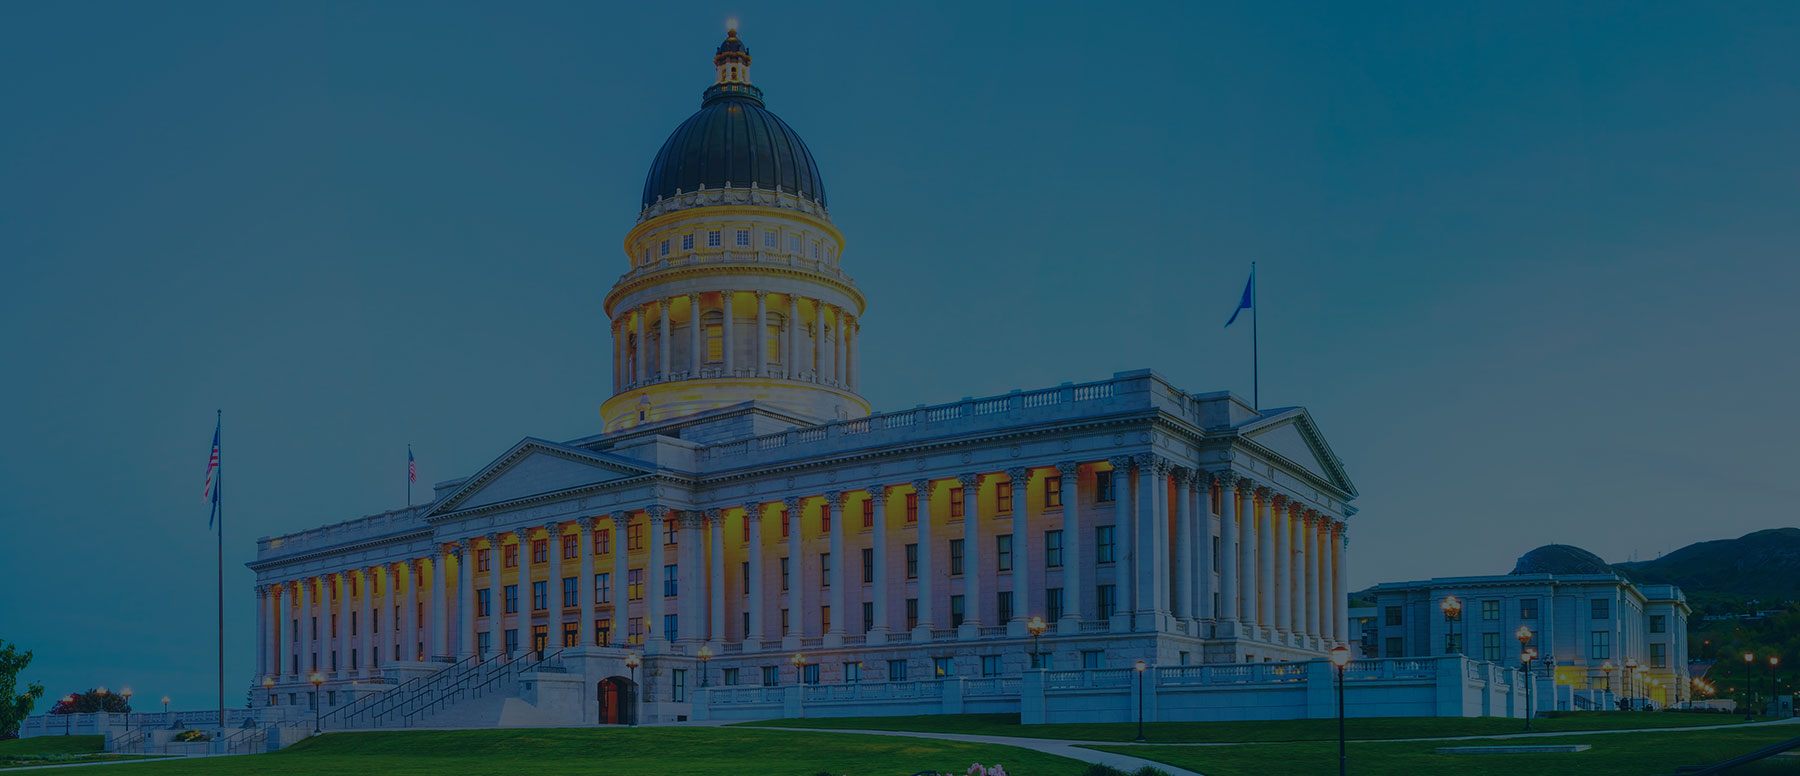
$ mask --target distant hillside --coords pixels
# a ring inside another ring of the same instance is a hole
[[[1709,541],[1692,544],[1654,560],[1612,564],[1636,581],[1651,583],[1670,583],[1680,586],[1696,608],[1729,608],[1753,600],[1760,601],[1762,607],[1771,607],[1787,601],[1800,600],[1800,528],[1787,527],[1757,531],[1736,539]]]

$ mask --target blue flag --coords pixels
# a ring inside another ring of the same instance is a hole
[[[1255,280],[1253,268],[1250,276],[1242,295],[1240,303],[1225,326],[1227,328],[1233,324],[1242,310],[1254,308],[1254,284]]]

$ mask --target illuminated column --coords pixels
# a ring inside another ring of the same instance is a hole
[[[713,508],[706,510],[705,515],[710,546],[710,560],[708,578],[708,628],[707,639],[709,643],[722,644],[726,639],[726,583],[723,540],[724,526],[722,509]]]
[[[721,290],[723,315],[722,326],[722,335],[724,376],[730,377],[735,375],[735,339],[734,335],[735,323],[733,308],[733,300],[735,292],[731,290]]]
[[[485,535],[489,544],[488,559],[488,589],[489,595],[488,618],[489,646],[495,656],[505,656],[504,627],[504,591],[501,575],[503,563],[503,547],[500,533],[495,532]]]
[[[699,378],[703,357],[701,342],[701,318],[700,293],[689,293],[685,296],[689,304],[689,344],[688,379]],[[584,646],[589,644],[584,640]]]
[[[932,541],[931,480],[919,479],[912,482],[915,491],[917,563],[916,586],[917,616],[916,625],[910,635],[911,642],[926,642],[930,640],[932,627],[932,604],[934,592],[932,565]]]
[[[586,516],[577,519],[577,539],[578,577],[576,582],[577,618],[577,647],[584,649],[595,646],[594,619],[596,611],[594,596],[594,518]]]
[[[1334,615],[1333,622],[1333,638],[1340,644],[1347,643],[1349,632],[1347,617],[1347,596],[1346,577],[1347,545],[1346,522],[1336,520],[1333,524],[1333,541],[1331,547],[1333,568],[1332,601]]]
[[[872,503],[873,522],[871,539],[873,562],[872,601],[873,625],[866,635],[866,643],[870,645],[887,644],[890,630],[887,605],[891,592],[889,588],[887,526],[885,513],[886,509],[886,486],[874,483],[866,488]]]
[[[476,654],[475,629],[476,625],[473,560],[475,550],[473,540],[466,540],[453,545],[453,551],[457,553],[458,563],[458,605],[460,616],[456,628],[456,654],[459,659],[467,658]]]
[[[843,307],[833,307],[835,325],[833,343],[833,377],[835,385],[841,387],[846,386],[845,343],[847,329]]]
[[[761,522],[763,514],[762,503],[752,501],[743,504],[744,518],[748,524],[749,541],[746,554],[749,565],[749,579],[745,610],[748,614],[748,630],[743,635],[745,652],[759,651],[765,636],[765,622],[764,573],[763,560],[766,549],[763,543]]]
[[[1305,629],[1304,604],[1305,590],[1302,586],[1304,579],[1304,547],[1300,540],[1301,533],[1300,518],[1305,510],[1298,501],[1290,499],[1286,527],[1288,538],[1288,560],[1285,566],[1288,573],[1289,609],[1290,615],[1288,626],[1292,633],[1305,635]]]
[[[1136,552],[1133,569],[1137,585],[1134,610],[1141,614],[1135,627],[1162,630],[1168,609],[1167,584],[1167,567],[1166,460],[1152,454],[1142,454],[1136,458],[1138,482],[1135,494],[1138,511],[1134,532]]]
[[[829,583],[831,591],[830,602],[832,616],[829,629],[824,633],[824,646],[829,647],[841,646],[843,642],[844,622],[848,615],[845,606],[845,568],[848,564],[844,549],[845,522],[842,509],[842,493],[834,490],[824,493],[825,522],[830,526],[829,541],[829,550],[832,560]]]
[[[819,310],[818,341],[820,384],[836,385],[836,362],[834,357],[837,335],[836,307],[821,304]],[[828,324],[825,319],[826,310],[830,310],[834,315]]]
[[[788,536],[787,606],[788,612],[787,627],[783,635],[783,650],[798,650],[805,631],[804,624],[807,613],[804,593],[806,589],[802,544],[803,524],[800,498],[790,496],[783,499]]]
[[[269,588],[261,583],[254,585],[255,605],[256,653],[256,672],[258,677],[266,675],[269,658],[270,631]]]
[[[629,633],[628,628],[630,607],[629,588],[628,528],[630,517],[629,512],[620,511],[611,513],[613,525],[611,548],[613,561],[610,585],[612,613],[612,633]]]
[[[1110,474],[1115,505],[1114,550],[1114,607],[1113,630],[1130,630],[1135,627],[1136,579],[1135,567],[1137,563],[1130,480],[1132,458],[1128,456],[1117,456],[1110,459],[1113,468]]]
[[[663,593],[663,570],[665,555],[662,540],[665,520],[668,516],[668,508],[661,505],[653,505],[647,508],[648,522],[646,529],[646,548],[648,552],[644,572],[645,628],[647,632],[645,641],[646,653],[663,653],[666,641],[662,623],[666,610]]]
[[[758,290],[754,292],[757,304],[756,328],[753,334],[753,340],[755,344],[756,361],[752,372],[759,377],[767,374],[767,363],[768,359],[767,346],[767,291]]]
[[[855,390],[860,388],[860,336],[861,332],[860,319],[854,319],[851,327],[852,337],[847,341],[848,355],[848,365],[847,378],[850,389]]]
[[[1240,522],[1241,542],[1239,556],[1240,589],[1242,594],[1241,612],[1247,635],[1254,638],[1263,622],[1261,618],[1259,579],[1257,570],[1260,540],[1256,491],[1258,487],[1253,481],[1241,479],[1237,496],[1240,500]]]
[[[1274,538],[1270,522],[1272,490],[1264,486],[1257,491],[1254,507],[1258,545],[1257,564],[1258,623],[1272,634],[1275,626],[1274,609],[1274,585],[1273,562]]]
[[[707,602],[709,594],[705,582],[708,577],[706,559],[705,515],[700,511],[684,510],[678,516],[679,528],[677,551],[677,588],[678,640],[688,642],[705,642],[708,633]]]
[[[294,664],[299,665],[301,669],[295,671],[295,677],[303,675],[308,668],[316,669],[316,659],[312,658],[315,653],[313,642],[315,630],[311,604],[313,596],[311,579],[303,578],[298,581],[298,603],[296,647],[299,651],[299,656],[307,659],[296,660]]]
[[[632,383],[641,384],[647,381],[648,371],[647,367],[648,329],[647,305],[639,305],[634,310],[636,322],[636,345]]]
[[[1208,473],[1196,471],[1192,480],[1196,538],[1194,552],[1195,556],[1193,616],[1199,620],[1213,620],[1218,616],[1214,606],[1214,575],[1213,541],[1212,478]]]
[[[374,589],[372,569],[362,568],[353,573],[361,581],[357,585],[360,591],[360,595],[353,605],[355,609],[355,637],[358,645],[357,650],[358,659],[356,663],[358,676],[367,679],[371,674],[374,666],[377,640],[371,631],[371,611],[373,607],[373,593]]]
[[[1225,629],[1234,631],[1241,615],[1239,605],[1238,546],[1240,539],[1238,528],[1238,515],[1239,503],[1236,493],[1236,475],[1228,471],[1214,474],[1220,493],[1220,539],[1219,578],[1220,596],[1219,609],[1214,615],[1225,624]]]
[[[808,363],[811,381],[823,385],[826,381],[826,363],[821,346],[824,340],[825,320],[825,306],[821,300],[813,299],[814,323],[810,333],[808,345],[810,356]]]
[[[1174,518],[1176,522],[1176,566],[1173,581],[1173,615],[1183,621],[1191,621],[1195,616],[1193,575],[1194,559],[1194,500],[1192,496],[1192,470],[1185,468],[1175,468],[1174,473],[1177,503]]]
[[[987,540],[979,515],[979,491],[983,476],[976,473],[965,473],[957,476],[962,488],[963,509],[964,563],[963,580],[964,618],[957,637],[963,639],[975,638],[979,636],[983,606],[985,602],[984,585],[985,581],[981,565],[981,550]]]
[[[800,367],[799,358],[800,349],[799,336],[801,328],[798,313],[798,297],[793,294],[787,294],[787,318],[785,322],[787,328],[788,346],[782,360],[786,375],[790,379],[799,379],[803,373]]]
[[[1291,590],[1288,584],[1288,533],[1286,522],[1288,499],[1283,494],[1271,498],[1269,525],[1272,535],[1268,550],[1272,557],[1272,582],[1267,591],[1273,594],[1272,606],[1273,628],[1280,637],[1285,637],[1291,624],[1291,615],[1289,609],[1289,598]]]
[[[659,315],[659,359],[657,372],[659,381],[667,381],[672,379],[672,371],[670,362],[671,342],[670,299],[664,298],[658,301]],[[554,620],[550,629],[554,629]],[[551,554],[547,548],[547,556]]]
[[[543,526],[547,533],[546,544],[546,563],[547,567],[546,594],[547,625],[546,630],[546,654],[561,646],[563,637],[562,632],[564,606],[562,596],[562,578],[561,561],[562,527],[559,521],[550,521]],[[529,613],[522,616],[521,638],[529,638]],[[662,310],[666,322],[668,307],[666,302]],[[665,380],[668,375],[666,362],[662,372]],[[526,607],[522,607],[522,613],[529,611]]]
[[[1331,636],[1333,612],[1331,604],[1331,592],[1332,574],[1330,561],[1331,549],[1330,517],[1320,512],[1315,519],[1315,539],[1317,551],[1316,566],[1318,584],[1315,590],[1317,601],[1318,625],[1318,634],[1324,646],[1329,647],[1331,643]]]
[[[337,615],[335,626],[336,634],[334,641],[337,655],[336,665],[333,671],[333,678],[340,676],[347,677],[351,675],[351,652],[354,643],[352,635],[354,613],[352,589],[353,583],[351,572],[346,570],[331,575],[336,587],[335,596]]]
[[[1032,532],[1029,525],[1030,468],[1016,467],[1007,470],[1008,483],[1012,490],[1011,516],[1013,561],[1011,575],[1013,603],[1012,616],[1007,624],[1009,636],[1017,637],[1026,635],[1025,624],[1030,617],[1041,614],[1034,609],[1035,596],[1031,584],[1032,565],[1030,550]]]
[[[414,560],[408,560],[401,563],[404,580],[401,590],[404,596],[401,608],[404,625],[401,633],[402,659],[409,661],[419,660],[418,609],[419,598],[417,589],[418,577]]]
[[[448,657],[452,654],[446,639],[449,626],[449,575],[450,562],[453,557],[452,545],[441,546],[433,564],[432,620],[429,636],[429,656],[434,659]]]
[[[1061,526],[1064,557],[1062,567],[1063,613],[1057,625],[1057,632],[1063,634],[1079,633],[1085,589],[1082,558],[1082,545],[1085,540],[1085,529],[1080,519],[1079,496],[1079,462],[1065,461],[1056,465],[1060,477],[1062,520]]]
[[[288,588],[285,583],[266,586],[268,610],[265,615],[269,618],[266,647],[268,663],[263,672],[266,675],[280,675],[286,672],[286,659],[288,636],[288,624],[283,600]]]
[[[1320,634],[1319,625],[1318,589],[1319,583],[1317,562],[1318,540],[1316,526],[1317,512],[1309,509],[1303,513],[1301,537],[1303,545],[1302,564],[1304,568],[1304,631],[1310,638],[1317,639]]]

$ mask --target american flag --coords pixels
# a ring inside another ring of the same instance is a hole
[[[216,425],[210,456],[206,471],[203,498],[209,500],[213,506],[212,512],[209,516],[209,529],[212,527],[220,501],[220,485],[218,477],[220,470],[220,426]]]
[[[409,483],[416,482],[416,463],[409,444],[408,454]]]

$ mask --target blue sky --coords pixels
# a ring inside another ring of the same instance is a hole
[[[697,107],[726,18],[737,17],[770,105],[810,142],[848,245],[842,261],[868,295],[865,395],[884,410],[1154,368],[1193,391],[1250,391],[1248,330],[1222,330],[1252,260],[1260,262],[1264,405],[1307,405],[1363,492],[1352,533],[1351,584],[1508,569],[1518,554],[1549,541],[1578,544],[1616,561],[1793,522],[1796,246],[1800,231],[1798,6],[1748,3],[1707,8],[1653,3],[1209,5],[695,4],[613,8],[591,3],[47,4],[0,5],[0,366],[1,637],[38,653],[29,675],[56,695],[100,683],[202,709],[213,704],[213,557],[200,481],[215,408],[227,418],[229,703],[239,705],[251,670],[252,539],[378,512],[404,501],[405,444],[416,448],[423,483],[469,474],[525,435],[567,439],[596,432],[610,378],[601,297],[626,265],[619,243],[634,219],[644,170],[666,134]]]

